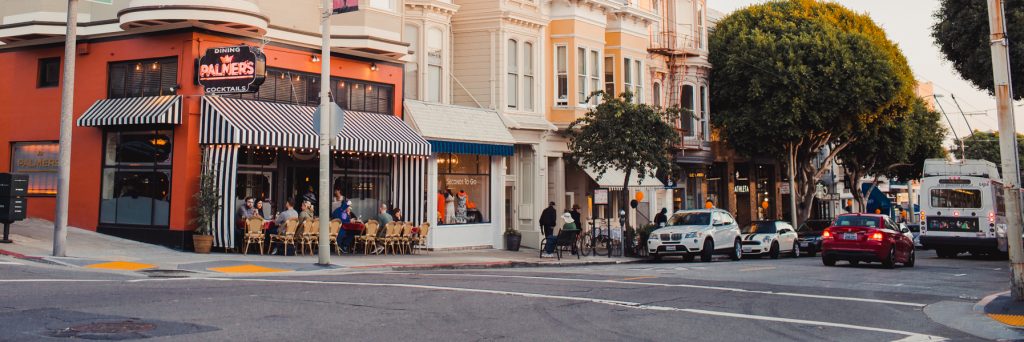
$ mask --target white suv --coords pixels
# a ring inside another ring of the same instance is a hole
[[[707,209],[705,210],[694,210],[678,211],[670,218],[666,227],[654,230],[650,235],[648,242],[649,255],[655,259],[659,259],[664,256],[681,256],[688,261],[692,261],[698,254],[703,262],[711,261],[713,253],[719,253],[728,254],[732,260],[740,260],[742,253],[742,248],[739,228],[731,214],[726,211],[718,209]]]

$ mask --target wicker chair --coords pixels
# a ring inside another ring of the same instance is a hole
[[[318,241],[319,235],[319,219],[308,219],[303,224],[303,230],[301,234],[301,239],[300,243],[302,246],[302,251],[303,255],[307,255],[305,253],[307,246],[312,256],[314,247]]]
[[[264,223],[263,219],[257,217],[246,219],[246,231],[244,236],[245,242],[242,253],[247,255],[249,248],[252,244],[256,244],[262,256],[264,253],[264,235],[262,230]]]
[[[428,222],[423,222],[421,225],[417,236],[413,238],[414,247],[421,247],[421,248],[416,248],[412,250],[420,249],[425,246],[428,235],[430,230],[431,224]]]
[[[391,254],[396,254],[395,250],[400,236],[401,230],[401,225],[395,222],[391,222],[385,225],[385,235],[383,239],[384,251],[385,256],[388,252],[389,247],[393,253]]]
[[[398,238],[399,242],[400,249],[403,254],[411,254],[412,249],[413,233],[414,225],[410,222],[406,222],[402,225],[400,237]]]
[[[369,220],[365,225],[366,229],[364,235],[357,236],[355,240],[356,244],[362,243],[364,251],[364,255],[368,253],[371,245],[375,248],[377,247],[377,243],[381,240],[377,238],[377,234],[380,228],[380,223],[374,220]]]
[[[271,246],[275,241],[281,243],[284,250],[284,254],[287,254],[287,246],[290,245],[294,248],[295,246],[295,235],[300,222],[297,219],[293,218],[285,221],[284,226],[285,230],[283,234],[274,234],[270,235],[270,242]]]
[[[338,242],[339,233],[342,227],[342,222],[338,219],[332,219],[330,222],[330,226],[329,235],[331,244],[334,248],[336,253],[341,257],[341,248]]]

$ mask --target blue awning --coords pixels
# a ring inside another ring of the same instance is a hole
[[[513,146],[509,145],[488,144],[480,143],[457,142],[437,140],[428,140],[434,153],[450,153],[471,154],[508,156],[513,156]]]

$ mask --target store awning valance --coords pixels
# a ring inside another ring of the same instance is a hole
[[[406,119],[433,147],[433,152],[477,154],[511,156],[513,151],[514,138],[497,112],[487,109],[432,103],[405,99]]]
[[[584,171],[602,188],[607,188],[611,190],[621,190],[626,176],[625,171],[615,168],[608,168],[603,175],[592,169],[584,167]],[[655,177],[651,176],[644,177],[641,181],[634,170],[630,177],[629,184],[630,188],[664,188],[664,184]]]
[[[318,134],[313,130],[312,123],[314,107],[204,95],[202,102],[202,123],[200,129],[200,144],[223,144],[318,149]],[[398,118],[392,115],[350,111],[345,111],[344,126],[336,135],[335,150],[370,153],[425,156],[430,155],[430,144]]]
[[[99,100],[92,104],[77,121],[78,126],[86,127],[132,125],[171,124],[176,125],[181,123],[181,96],[177,95],[138,97]]]

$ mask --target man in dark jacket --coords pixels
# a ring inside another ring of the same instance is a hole
[[[578,204],[574,204],[571,211],[570,212],[572,219],[573,217],[574,222],[577,227],[577,229],[582,229],[583,227],[583,223],[581,219],[580,207]]]
[[[667,208],[663,208],[658,214],[656,214],[654,221],[656,227],[660,228],[665,226],[667,223]]]
[[[543,229],[543,231],[546,237],[549,237],[553,235],[553,229],[556,224],[557,217],[557,213],[554,202],[550,202],[548,208],[544,209],[541,215],[539,222]]]

